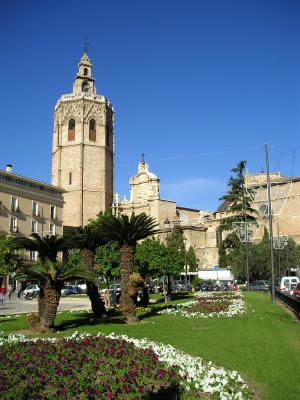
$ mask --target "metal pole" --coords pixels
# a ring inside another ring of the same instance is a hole
[[[268,203],[268,211],[269,225],[270,247],[271,269],[271,280],[272,284],[271,291],[272,304],[276,304],[275,296],[275,292],[274,271],[274,264],[273,243],[273,233],[272,218],[272,214],[271,193],[270,181],[269,168],[269,159],[268,148],[268,144],[265,144],[266,167],[267,173],[267,181]]]
[[[249,259],[248,242],[248,234],[247,221],[247,217],[245,214],[245,220],[246,238],[246,265],[247,283],[247,291],[251,290],[250,289],[250,281],[249,264]]]
[[[186,252],[186,247],[185,250],[185,284],[186,290],[188,290],[188,286],[187,271],[187,267]]]
[[[279,249],[279,253],[278,258],[279,258],[278,271],[278,280],[280,280],[281,270],[281,249]]]

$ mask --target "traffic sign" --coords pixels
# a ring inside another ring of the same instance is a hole
[[[288,240],[288,236],[278,236],[273,238],[273,245],[274,249],[283,249],[287,244]]]

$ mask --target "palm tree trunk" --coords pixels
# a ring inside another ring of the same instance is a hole
[[[44,307],[44,311],[41,317],[40,322],[40,329],[42,332],[53,331],[54,329],[54,322],[56,317],[57,309],[59,304],[61,293],[61,287],[51,284],[51,282],[47,282],[44,287],[45,301]]]
[[[126,244],[121,247],[120,251],[121,255],[120,259],[121,269],[121,287],[120,308],[128,323],[137,322],[138,320],[135,314],[135,310],[136,306],[132,297],[130,293],[131,286],[130,277],[133,271],[133,267],[135,247]]]
[[[106,312],[104,303],[100,296],[97,285],[92,281],[86,281],[87,289],[87,295],[88,295],[91,302],[91,305],[93,313],[96,317],[101,317]],[[87,272],[92,272],[94,267],[94,252],[88,249],[82,249],[81,252],[83,260],[84,268]]]
[[[106,312],[104,303],[100,296],[97,285],[94,282],[90,281],[86,281],[87,289],[87,295],[88,295],[91,302],[91,305],[93,313],[95,317],[101,317]]]
[[[44,288],[42,284],[40,286],[40,291],[38,297],[38,314],[40,320],[43,314],[44,314],[45,306],[45,299]]]

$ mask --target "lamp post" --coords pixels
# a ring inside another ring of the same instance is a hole
[[[168,239],[169,230],[170,228],[170,224],[171,224],[168,218],[166,218],[164,222],[164,229],[166,233],[166,239]]]
[[[187,273],[187,267],[186,250],[186,245],[187,239],[184,235],[183,237],[184,247],[184,259],[185,275],[185,285],[186,291],[188,290],[188,286]]]

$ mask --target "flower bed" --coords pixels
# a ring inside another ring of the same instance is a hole
[[[137,400],[150,399],[170,400],[175,399],[197,399],[201,398],[227,400],[239,400],[252,398],[252,394],[237,371],[227,371],[222,368],[218,368],[209,362],[205,363],[200,357],[193,357],[180,351],[169,345],[160,344],[144,339],[135,339],[113,334],[106,336],[100,333],[95,337],[85,334],[75,334],[62,340],[54,339],[26,339],[20,335],[12,335],[5,339],[0,337],[0,345],[3,345],[0,358],[3,368],[0,374],[0,390],[3,400],[28,399],[57,399],[133,399]]]
[[[85,336],[80,339],[76,338],[59,340],[12,341],[4,346],[1,352],[0,360],[2,367],[0,374],[0,384],[1,400],[44,399],[132,399],[136,400],[150,398],[151,394],[158,393],[172,400],[174,393],[179,392],[179,383],[180,377],[177,366],[168,366],[160,360],[152,349],[137,349],[133,343],[120,339],[118,340],[104,336],[92,337]]]
[[[216,317],[231,317],[243,314],[245,311],[245,304],[243,296],[241,292],[205,292],[201,293],[198,293],[196,299],[185,303],[172,306],[170,306],[158,312],[160,314],[166,314],[187,317],[209,318]]]

